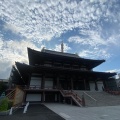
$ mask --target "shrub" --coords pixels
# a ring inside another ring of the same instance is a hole
[[[5,98],[1,100],[0,109],[0,111],[4,111],[8,110],[8,104],[9,102],[7,98]]]

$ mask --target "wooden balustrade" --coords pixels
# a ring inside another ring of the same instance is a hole
[[[112,89],[114,90],[110,89],[107,88],[103,90],[106,90],[104,91],[113,95],[120,95],[120,90],[115,89],[117,90]]]
[[[80,98],[75,92],[71,91],[66,91],[62,89],[60,91],[64,98],[65,97],[70,97],[75,101],[77,105],[82,106],[82,100]]]
[[[13,90],[9,93],[5,96],[10,100],[13,100],[14,98],[15,93],[15,89]]]

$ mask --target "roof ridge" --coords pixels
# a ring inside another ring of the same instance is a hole
[[[69,57],[75,57],[80,58],[80,56],[76,54],[72,53],[68,53],[62,52],[51,50],[46,49],[42,49],[41,52],[49,53],[53,54],[57,54],[58,52],[58,55],[69,55]]]

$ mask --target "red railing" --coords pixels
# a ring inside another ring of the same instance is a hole
[[[82,99],[77,95],[78,94],[72,91],[73,90],[69,91],[68,91],[61,89],[60,91],[63,97],[70,97],[74,100],[73,101],[77,102],[75,103],[82,107],[83,106],[82,103]]]
[[[6,95],[6,96],[9,100],[13,100],[14,98],[16,89],[13,89],[13,90]]]
[[[104,91],[113,95],[120,95],[120,90],[115,89],[117,90],[107,88],[105,89],[104,90]]]

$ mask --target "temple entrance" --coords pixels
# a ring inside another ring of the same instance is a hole
[[[76,80],[73,85],[73,89],[76,90],[85,90],[85,86],[84,81]]]
[[[98,91],[103,91],[103,82],[102,81],[98,81],[97,83],[98,87]]]
[[[30,86],[41,86],[41,77],[31,77],[30,84]]]
[[[90,87],[90,91],[95,91],[95,83],[91,81],[90,83],[89,81]]]
[[[45,88],[53,88],[53,78],[45,78]]]
[[[46,93],[45,94],[45,102],[55,102],[56,100],[55,94],[53,93],[48,93],[50,92]]]
[[[33,93],[29,94],[31,93],[27,94],[26,99],[26,101],[32,102],[37,101],[41,101],[41,94],[31,94]]]
[[[60,80],[60,87],[65,90],[70,90],[71,88],[71,86],[70,81],[66,80]]]

